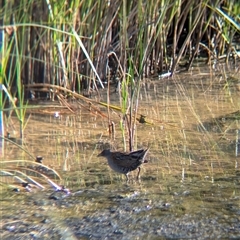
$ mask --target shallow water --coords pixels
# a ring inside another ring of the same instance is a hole
[[[144,80],[141,93],[138,113],[145,115],[149,124],[137,124],[135,148],[151,147],[147,157],[149,163],[145,164],[141,172],[141,183],[133,180],[136,173],[131,174],[132,181],[125,183],[125,177],[111,170],[104,159],[95,157],[101,150],[111,144],[117,150],[123,149],[121,132],[119,128],[119,113],[111,110],[111,120],[115,122],[116,136],[115,140],[110,140],[108,133],[108,120],[95,112],[89,112],[83,107],[75,114],[60,114],[61,118],[54,118],[55,108],[44,112],[31,111],[24,133],[23,147],[34,156],[40,155],[44,157],[43,163],[59,172],[63,180],[54,179],[54,181],[70,189],[73,194],[68,195],[55,193],[42,177],[41,182],[47,189],[43,191],[32,189],[30,193],[22,189],[20,193],[13,192],[12,189],[2,191],[2,228],[1,232],[3,239],[27,239],[33,237],[44,239],[50,237],[68,239],[153,239],[170,238],[187,239],[240,238],[240,185],[239,154],[236,158],[236,131],[239,127],[239,118],[227,117],[240,109],[239,93],[234,81],[228,84],[228,77],[233,76],[239,80],[239,72],[229,72],[223,70],[209,74],[209,69],[178,75],[172,79],[152,80]],[[24,159],[31,160],[27,154],[12,143],[6,142],[4,161],[9,160]],[[13,116],[8,128],[13,137],[17,136],[19,124]],[[118,105],[119,98],[112,88],[110,96],[111,104]],[[106,101],[106,91],[101,90],[102,102]],[[21,165],[5,164],[4,169],[16,166],[21,169]],[[107,115],[105,108],[99,108]],[[14,186],[13,180],[8,180]]]

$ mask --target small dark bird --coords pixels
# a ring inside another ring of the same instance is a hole
[[[129,172],[133,171],[137,169],[138,169],[137,179],[141,178],[140,177],[140,165],[144,163],[149,162],[148,161],[144,159],[149,149],[143,150],[145,149],[142,149],[128,153],[124,153],[116,151],[117,152],[112,152],[108,149],[101,151],[101,153],[97,156],[99,157],[101,156],[106,158],[108,161],[109,166],[115,171],[119,173],[125,174],[125,175],[128,181],[129,180],[128,176]]]

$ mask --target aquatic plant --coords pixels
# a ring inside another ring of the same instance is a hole
[[[129,150],[133,149],[135,144],[134,140],[139,102],[139,93],[143,77],[148,76],[170,76],[183,68],[179,67],[181,62],[185,69],[190,69],[196,57],[205,57],[206,62],[215,64],[220,60],[237,59],[238,53],[234,44],[239,36],[239,1],[216,1],[204,0],[199,2],[193,1],[174,1],[170,0],[160,1],[148,1],[144,0],[132,1],[90,1],[84,0],[80,2],[60,0],[56,2],[48,1],[4,1],[1,12],[2,26],[6,31],[6,47],[7,51],[4,56],[3,83],[7,85],[13,97],[17,96],[19,108],[14,108],[20,122],[20,133],[23,134],[25,113],[24,100],[31,90],[39,91],[42,96],[54,99],[58,94],[52,91],[52,87],[48,87],[49,93],[45,93],[33,86],[39,83],[47,86],[58,86],[74,92],[79,92],[84,89],[89,93],[103,87],[103,82],[109,82],[119,83],[119,107],[122,115],[120,120],[123,140],[126,149],[125,130],[129,140]]]
[[[7,28],[10,24],[14,29],[7,38],[14,49],[8,56],[7,62],[9,67],[7,71],[8,79],[13,85],[14,81],[13,73],[19,75],[23,84],[40,83],[46,83],[60,85],[76,91],[82,90],[84,81],[86,89],[90,90],[95,84],[96,75],[91,65],[92,62],[101,80],[106,79],[109,73],[116,76],[116,72],[121,75],[118,64],[110,52],[115,53],[126,74],[132,62],[134,75],[148,76],[161,74],[165,71],[170,71],[172,75],[178,68],[179,62],[189,60],[186,66],[189,70],[194,59],[207,53],[210,59],[219,59],[223,57],[227,60],[236,54],[236,49],[234,45],[234,40],[239,34],[238,14],[239,6],[238,1],[215,1],[214,4],[208,0],[198,2],[190,1],[145,1],[141,0],[135,1],[83,1],[79,3],[75,1],[60,1],[56,2],[46,1],[8,1],[4,3],[2,10],[3,28]],[[21,59],[16,53],[20,53]],[[13,44],[11,38],[15,39]],[[81,42],[82,46],[76,43]]]

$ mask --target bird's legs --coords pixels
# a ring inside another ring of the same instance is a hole
[[[126,182],[130,182],[129,181],[128,173],[125,174],[126,178]]]
[[[137,180],[141,179],[140,178],[140,174],[141,168],[139,166],[138,169]]]
[[[138,171],[136,179],[139,180],[140,180],[140,174],[141,168],[140,167],[136,168],[138,169]],[[128,177],[129,172],[125,174],[126,178],[126,181],[129,182],[129,175]]]

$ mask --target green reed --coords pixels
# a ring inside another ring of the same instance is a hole
[[[72,27],[83,40],[83,43],[101,78],[105,77],[106,71],[105,61],[108,56],[109,49],[112,45],[113,50],[118,56],[125,72],[129,62],[128,56],[131,55],[135,66],[135,73],[143,73],[149,75],[149,66],[154,69],[157,65],[161,71],[165,69],[173,72],[180,61],[186,56],[186,52],[191,51],[191,43],[195,40],[197,49],[204,34],[210,34],[212,26],[211,20],[217,20],[215,28],[222,34],[218,37],[226,44],[230,44],[235,32],[240,30],[236,21],[239,5],[237,1],[226,2],[223,10],[219,8],[221,1],[215,1],[214,5],[208,0],[199,2],[165,1],[133,1],[129,2],[117,1],[113,4],[106,1],[88,1],[84,0],[79,3],[70,0],[66,5],[64,1],[59,1],[54,4],[50,1],[42,2],[33,1],[29,2],[24,1],[19,5],[12,2],[4,5],[4,11],[5,25],[11,24],[28,23],[28,29],[22,31],[20,26],[17,32],[25,32],[18,40],[22,42],[22,46],[26,46],[23,50],[23,56],[31,56],[23,65],[22,69],[28,68],[30,72],[29,76],[25,76],[27,83],[31,83],[33,77],[37,76],[30,67],[34,58],[34,64],[38,69],[45,67],[45,81],[54,84],[61,84],[61,78],[67,87],[81,89],[77,82],[81,81],[80,74],[87,79],[89,88],[92,81],[92,69],[89,65],[84,53],[79,50],[75,39],[58,31],[52,31],[44,29],[46,25],[65,32],[71,32]],[[178,52],[178,46],[181,33],[188,26],[186,38]],[[171,34],[172,42],[172,55],[167,52],[169,34]],[[169,65],[169,58],[173,58],[173,70]],[[44,27],[33,28],[35,22],[39,23]],[[15,21],[10,20],[14,14]],[[223,23],[217,19],[222,18]],[[38,82],[43,82],[41,78]]]
[[[6,2],[2,9],[2,17],[4,21],[4,27],[10,25],[18,27],[8,41],[9,52],[5,55],[4,80],[11,89],[16,86],[16,95],[21,109],[16,110],[21,126],[21,134],[24,127],[25,108],[23,108],[25,93],[24,85],[39,83],[58,85],[70,90],[79,92],[83,88],[82,83],[86,83],[87,91],[98,90],[98,86],[103,88],[102,79],[110,79],[110,74],[114,67],[120,77],[121,85],[120,103],[122,113],[121,128],[123,139],[127,130],[130,151],[136,145],[134,138],[139,103],[139,93],[143,77],[152,75],[156,76],[164,71],[168,71],[173,74],[181,61],[189,61],[187,68],[189,69],[202,46],[208,50],[209,62],[213,55],[216,59],[227,53],[226,61],[232,53],[234,36],[239,30],[238,20],[239,6],[238,1],[225,1],[225,5],[221,8],[222,1],[218,0],[213,3],[209,0],[204,0],[199,2],[191,1],[153,0],[123,1],[90,1],[84,0],[80,2],[71,0],[67,2],[62,0],[57,2],[47,1],[28,1],[24,0],[19,3],[12,1]],[[117,60],[113,67],[108,65],[110,58],[110,52]],[[204,44],[201,42],[204,35],[208,35],[208,43]],[[180,38],[186,27],[186,35],[184,41]],[[213,31],[217,35],[216,39],[212,39]],[[172,50],[169,50],[170,41]]]

